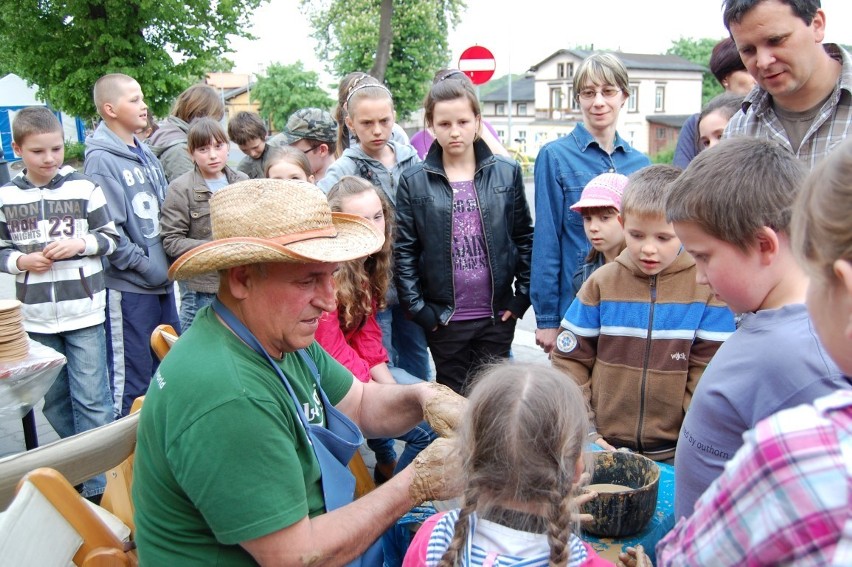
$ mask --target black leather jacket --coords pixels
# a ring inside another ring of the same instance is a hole
[[[424,161],[402,173],[397,193],[396,208],[397,234],[395,245],[395,277],[400,303],[411,315],[415,321],[429,331],[439,324],[446,325],[455,310],[452,253],[452,226],[453,192],[443,167],[441,146],[434,143]],[[520,318],[530,305],[529,290],[533,228],[520,167],[514,160],[500,156],[494,156],[483,141],[477,140],[474,145],[477,164],[474,183],[482,220],[492,281],[492,318],[505,309]]]

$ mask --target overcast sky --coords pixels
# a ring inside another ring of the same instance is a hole
[[[460,54],[467,47],[477,44],[490,48],[497,62],[496,77],[510,72],[521,73],[559,49],[589,44],[602,48],[638,53],[663,53],[678,37],[721,38],[727,34],[721,20],[721,0],[522,0],[467,0],[468,7],[459,24],[450,34],[451,64],[456,66]],[[258,39],[251,42],[239,39],[232,42],[235,52],[230,56],[235,63],[235,72],[257,73],[273,62],[288,64],[301,60],[306,68],[322,73],[324,83],[334,83],[314,54],[315,41],[310,36],[311,30],[305,17],[300,13],[297,0],[273,0],[256,11],[252,32]],[[827,41],[852,44],[852,0],[822,0],[822,6],[826,15]]]

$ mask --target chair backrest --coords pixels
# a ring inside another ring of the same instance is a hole
[[[135,538],[134,506],[132,501],[131,492],[133,476],[134,452],[129,455],[126,459],[106,472],[106,488],[101,501],[101,506],[121,520],[130,530],[131,539]],[[133,401],[130,415],[139,415],[144,399],[144,395]]]
[[[37,565],[47,567],[67,567],[72,559],[74,564],[83,567],[118,566],[136,565],[136,558],[125,551],[125,546],[109,529],[61,474],[51,468],[40,468],[28,473],[21,481],[15,498],[10,506],[0,517],[0,565]]]
[[[172,326],[167,324],[161,324],[156,327],[152,333],[150,339],[150,345],[159,360],[163,360],[171,347],[178,338],[178,334]]]
[[[131,455],[135,449],[139,414],[136,412],[106,425],[24,452],[0,459],[0,509],[5,508],[14,497],[17,484],[28,472],[41,467],[49,467],[55,469],[74,485],[116,467]]]

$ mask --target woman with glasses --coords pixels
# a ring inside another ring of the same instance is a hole
[[[532,259],[532,273],[536,274],[530,285],[531,298],[537,320],[536,343],[549,353],[554,346],[562,317],[573,299],[572,276],[588,253],[590,245],[584,232],[582,215],[569,209],[580,199],[583,188],[594,177],[606,172],[628,175],[650,164],[648,157],[630,146],[616,131],[619,114],[629,95],[628,74],[622,62],[612,53],[595,53],[583,60],[573,78],[573,90],[581,108],[583,122],[577,124],[570,134],[543,145],[535,161],[535,225]]]

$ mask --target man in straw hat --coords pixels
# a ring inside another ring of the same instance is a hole
[[[457,491],[446,463],[452,445],[444,438],[435,442],[410,466],[372,492],[353,502],[354,480],[345,465],[363,440],[359,427],[370,437],[391,437],[406,431],[426,416],[438,432],[450,433],[464,401],[436,384],[401,386],[359,382],[315,343],[314,336],[320,316],[336,307],[333,275],[339,263],[359,258],[378,250],[384,238],[364,218],[331,212],[322,191],[302,181],[258,179],[240,182],[218,191],[210,201],[213,240],[180,256],[168,274],[177,281],[215,270],[221,275],[217,300],[211,307],[201,310],[191,328],[177,341],[152,380],[140,419],[133,486],[140,563],[152,565],[382,565],[375,542],[404,512],[424,500],[452,497]]]

